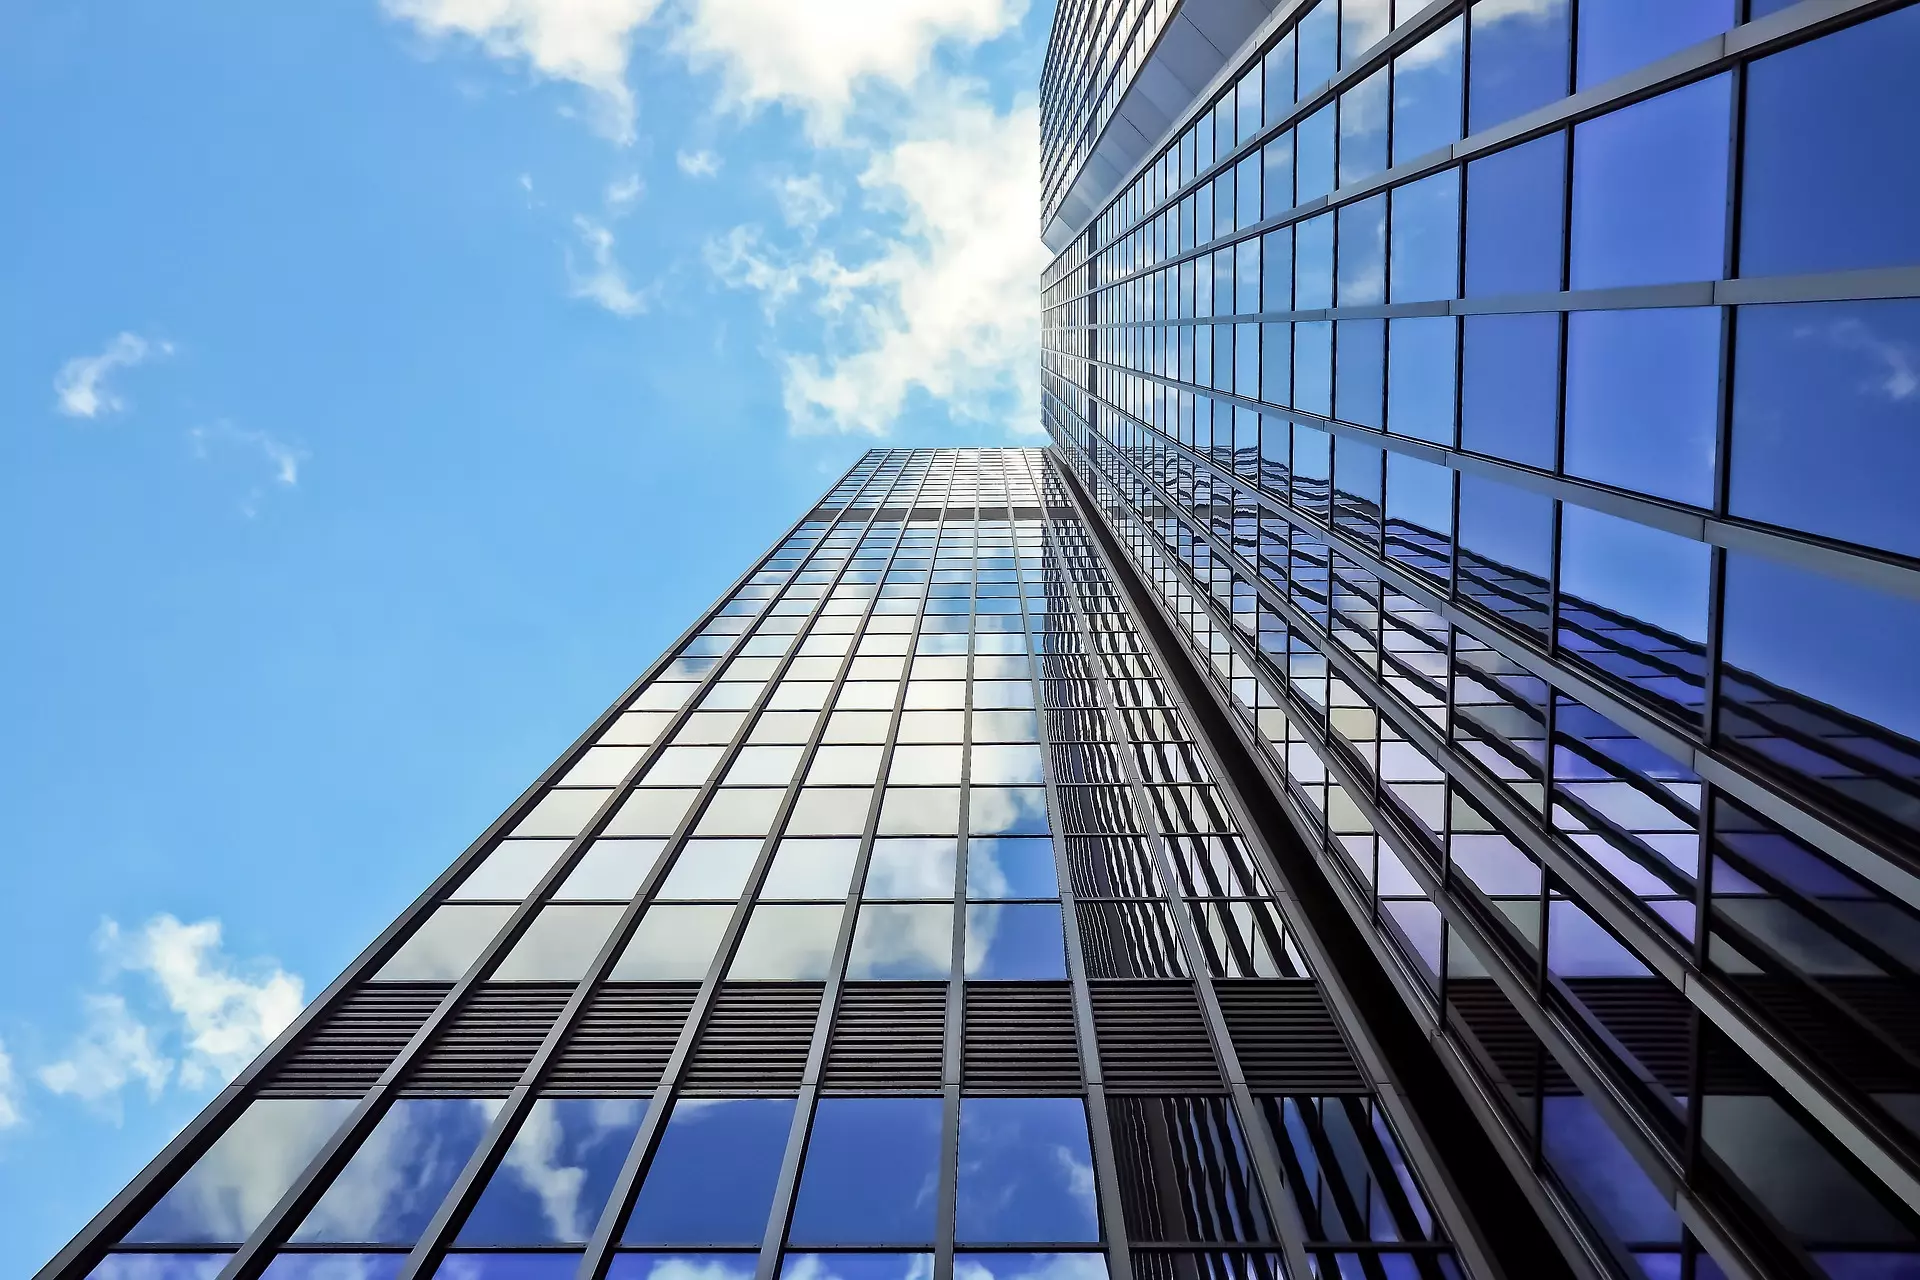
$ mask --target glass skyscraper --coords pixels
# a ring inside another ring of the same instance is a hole
[[[1920,1278],[1920,485],[1920,5],[1851,0],[1060,0],[1041,88],[1045,450],[872,450],[45,1269],[41,1280],[1457,1280]]]

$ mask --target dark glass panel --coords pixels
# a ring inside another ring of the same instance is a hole
[[[1590,1099],[1573,1089],[1563,1089],[1542,1099],[1542,1148],[1546,1163],[1592,1222],[1629,1250],[1671,1247],[1680,1243],[1680,1224],[1671,1204],[1626,1148]]]
[[[1433,1217],[1377,1104],[1365,1097],[1286,1096],[1260,1099],[1261,1112],[1279,1148],[1283,1169],[1310,1238],[1337,1241],[1411,1241],[1437,1238]]]
[[[1108,1104],[1122,1206],[1129,1239],[1138,1242],[1233,1242],[1270,1240],[1274,1237],[1242,1133],[1226,1096],[1114,1097]]]
[[[650,1162],[620,1240],[628,1244],[670,1244],[689,1243],[758,1245],[762,1239],[796,1103],[790,1098],[685,1099],[676,1102]]]
[[[935,1236],[942,1105],[939,1098],[825,1098],[818,1103],[808,1140],[789,1237],[795,1244],[930,1244]]]
[[[533,1103],[501,1162],[456,1236],[457,1243],[497,1245],[585,1243],[590,1237],[648,1106],[644,1099],[541,1098]]]

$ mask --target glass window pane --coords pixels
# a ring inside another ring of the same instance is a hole
[[[432,1217],[503,1103],[498,1099],[460,1098],[403,1098],[394,1102],[289,1239],[297,1243],[412,1244]]]
[[[967,896],[971,899],[1053,898],[1058,896],[1058,882],[1052,841],[1044,839],[971,839],[967,851]]]
[[[640,760],[644,753],[643,748],[636,746],[597,746],[588,749],[581,758],[564,776],[559,785],[570,787],[592,786],[603,787],[617,786]]]
[[[807,774],[807,781],[809,785],[870,784],[876,781],[883,750],[880,745],[823,745],[816,752]]]
[[[1561,251],[1566,133],[1553,134],[1470,162],[1466,167],[1467,198],[1466,291],[1469,297],[1558,291],[1561,287]]]
[[[438,907],[425,918],[401,946],[375,973],[373,981],[455,981],[467,971],[515,910],[512,905],[454,905]]]
[[[695,826],[694,834],[701,836],[759,837],[769,833],[785,792],[770,788],[750,788],[722,787],[717,790]]]
[[[1399,165],[1448,145],[1460,137],[1463,104],[1462,19],[1457,18],[1421,40],[1411,50],[1393,59],[1393,163]]]
[[[125,1242],[139,1244],[210,1243],[243,1244],[353,1108],[355,1099],[255,1099],[124,1237]]]
[[[1567,94],[1570,35],[1570,0],[1537,0],[1526,5],[1476,4],[1471,11],[1468,132],[1475,133],[1553,102]]]
[[[1920,555],[1920,517],[1910,496],[1920,467],[1920,301],[1890,300],[1745,307],[1737,311],[1730,502],[1733,514],[1911,555]]]
[[[540,1098],[533,1103],[502,1160],[457,1235],[457,1243],[491,1245],[585,1243],[590,1237],[648,1106],[645,1099]]]
[[[579,833],[612,793],[604,789],[570,789],[548,791],[516,826],[512,834],[521,838],[571,838]]]
[[[1008,784],[1041,783],[1045,781],[1044,758],[1038,746],[994,745],[981,745],[973,747],[970,776],[975,784]]]
[[[1339,96],[1339,182],[1343,185],[1385,170],[1388,158],[1389,78],[1388,69],[1382,68]]]
[[[888,788],[883,799],[877,832],[890,835],[940,835],[958,833],[960,792],[957,787],[895,787]]]
[[[572,1253],[455,1252],[447,1255],[433,1273],[434,1280],[572,1280],[579,1267],[579,1255]],[[367,1255],[393,1267],[391,1272],[376,1267],[343,1274],[317,1269],[309,1276],[301,1272],[298,1280],[398,1280],[406,1255]],[[277,1273],[271,1267],[261,1280],[280,1280]]]
[[[1558,415],[1560,316],[1552,314],[1468,316],[1463,322],[1461,446],[1466,449],[1551,471],[1555,464],[1555,428]]]
[[[764,1235],[779,1168],[790,1131],[795,1104],[790,1098],[687,1099],[675,1102],[620,1238],[626,1244],[759,1244]]]
[[[592,843],[559,886],[555,896],[562,899],[627,900],[637,893],[645,877],[655,866],[667,843],[663,840],[603,839]]]
[[[1295,287],[1294,307],[1301,310],[1311,310],[1331,306],[1333,297],[1333,260],[1334,214],[1323,213],[1296,224]]]
[[[848,1253],[811,1253],[789,1252],[784,1257],[780,1274],[783,1280],[931,1280],[933,1268],[932,1254],[870,1252]]]
[[[1335,105],[1330,103],[1300,123],[1295,129],[1296,149],[1296,202],[1303,203],[1331,192],[1334,186],[1335,130]]]
[[[123,1252],[106,1255],[86,1276],[86,1280],[214,1280],[230,1258],[231,1254],[175,1253],[143,1253]]]
[[[828,977],[843,908],[838,905],[761,905],[754,908],[726,976],[732,981],[824,981]]]
[[[943,904],[919,905],[865,904],[860,909],[846,974],[847,980],[891,980],[946,979],[952,964],[953,907]]]
[[[1100,1238],[1085,1109],[1079,1098],[963,1098],[961,1105],[955,1233],[958,1240],[970,1243],[1067,1242]]]
[[[641,781],[641,786],[696,786],[708,780],[724,753],[724,746],[670,746],[662,751],[649,766]]]
[[[755,1273],[755,1254],[737,1254],[615,1253],[607,1269],[607,1280],[685,1280],[694,1275],[701,1280],[753,1280]]]
[[[1735,20],[1735,0],[1692,0],[1680,5],[1667,0],[1582,0],[1579,11],[1577,88],[1583,89],[1636,69],[1727,30]]]
[[[542,908],[487,979],[491,981],[577,981],[586,975],[587,969],[625,910],[618,905],[550,905]]]
[[[1371,305],[1385,301],[1386,207],[1386,196],[1376,196],[1340,208],[1337,212],[1338,238],[1337,304],[1342,306]]]
[[[728,900],[737,899],[744,889],[761,847],[761,841],[753,839],[697,839],[684,843],[657,895],[661,900],[713,899]]]
[[[1067,977],[1060,907],[1050,904],[979,904],[967,906],[963,972],[970,979],[1063,980]]]
[[[943,1104],[939,1098],[826,1098],[819,1102],[809,1136],[789,1236],[794,1244],[931,1244],[936,1233],[938,1173]]]
[[[631,793],[607,824],[601,834],[609,836],[640,836],[663,837],[673,834],[698,793],[691,789],[643,789]]]
[[[724,780],[728,786],[783,786],[790,782],[803,754],[800,746],[750,746],[741,748]]]
[[[650,981],[699,980],[704,978],[734,908],[717,905],[657,905],[648,908],[609,975],[614,981]]]
[[[1031,742],[1038,740],[1038,723],[1036,715],[1030,711],[977,711],[972,714],[973,742]]]
[[[541,879],[570,844],[567,839],[550,840],[508,840],[502,842],[484,856],[450,895],[450,899],[522,899],[535,888]]]
[[[878,839],[873,844],[863,895],[867,899],[949,899],[953,897],[957,858],[955,841],[948,839]]]
[[[1459,177],[1457,171],[1448,171],[1396,188],[1392,193],[1392,219],[1389,299],[1394,302],[1425,301],[1454,298],[1458,293]]]
[[[1385,360],[1385,320],[1341,320],[1336,325],[1336,356],[1334,417],[1369,427],[1379,428],[1383,425]]]
[[[1740,272],[1747,275],[1808,273],[1911,264],[1920,260],[1920,226],[1911,213],[1920,202],[1920,150],[1911,145],[1910,121],[1920,117],[1920,81],[1911,72],[1920,62],[1920,10],[1904,9],[1751,63],[1747,72]]]
[[[1451,316],[1394,319],[1388,323],[1388,372],[1386,429],[1394,434],[1452,446],[1454,442],[1456,347],[1456,322]]]
[[[968,809],[970,835],[1044,835],[1050,832],[1044,787],[972,787],[969,793]]]
[[[956,1253],[954,1261],[955,1280],[1108,1280],[1108,1271],[1104,1255],[1097,1253],[1067,1253],[1047,1254],[997,1252],[972,1254]],[[1276,1266],[1272,1274],[1280,1274]]]
[[[1717,307],[1576,312],[1569,315],[1564,466],[1569,474],[1698,506],[1711,505],[1719,379],[1721,312]]]
[[[1581,289],[1719,279],[1723,272],[1727,196],[1731,79],[1726,74],[1664,94],[1579,125],[1574,132],[1570,275],[1572,288]]]
[[[871,801],[871,790],[867,788],[808,788],[802,790],[794,805],[786,826],[787,835],[857,836],[862,833]]]
[[[844,899],[849,890],[859,848],[858,839],[786,839],[780,843],[759,895],[763,899]]]

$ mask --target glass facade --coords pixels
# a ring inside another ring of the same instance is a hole
[[[1908,493],[1920,471],[1920,223],[1913,218],[1920,6],[1775,0],[1310,0],[1280,7],[1062,249],[1044,276],[1044,414],[1062,461],[1143,603],[1181,648],[1447,1069],[1581,1269],[1653,1277],[1920,1276],[1920,680],[1920,522]]]

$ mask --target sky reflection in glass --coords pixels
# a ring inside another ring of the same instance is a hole
[[[550,1244],[583,1243],[589,1239],[648,1105],[644,1099],[543,1098],[535,1101],[499,1165],[455,1239],[462,1244]]]
[[[955,1239],[976,1243],[1065,1242],[1098,1240],[1099,1227],[1085,1109],[1079,1098],[963,1098],[961,1102]]]
[[[827,1098],[818,1103],[802,1170],[789,1238],[798,1245],[931,1243],[935,1237],[942,1102],[940,1098]]]
[[[402,1098],[393,1103],[290,1238],[297,1243],[412,1244],[431,1218],[503,1103],[498,1099],[454,1098]]]
[[[675,1104],[620,1239],[626,1244],[758,1244],[762,1239],[795,1105],[791,1098],[682,1099]]]

